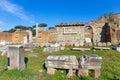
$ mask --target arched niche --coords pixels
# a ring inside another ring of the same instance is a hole
[[[93,28],[90,26],[85,26],[84,29],[85,41],[86,39],[91,40],[92,43],[93,41]],[[86,40],[86,42],[87,42],[87,41]],[[88,40],[88,42],[89,42],[89,41]]]

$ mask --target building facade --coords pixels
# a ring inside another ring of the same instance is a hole
[[[12,33],[6,32],[0,32],[0,40],[2,40],[10,42],[14,44],[19,43],[24,43],[29,42],[30,38],[29,32],[25,30],[20,30],[22,31],[16,31]],[[31,37],[32,39],[32,36]]]
[[[42,29],[38,31],[38,38],[37,42],[42,43],[43,42],[47,42],[45,41],[50,42],[55,42],[56,40],[56,29],[55,28],[53,29],[46,30]]]

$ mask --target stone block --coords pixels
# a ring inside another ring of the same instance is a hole
[[[23,70],[25,68],[24,55],[24,50],[23,46],[19,45],[8,45],[7,53],[8,61],[8,69],[13,69],[17,68],[19,70]]]
[[[84,43],[84,46],[89,46],[89,43]]]
[[[95,69],[94,72],[94,77],[97,78],[100,76],[100,69]]]
[[[76,42],[75,41],[74,46],[78,47],[79,45],[80,47],[79,43],[80,42]]]
[[[106,46],[106,45],[105,41],[102,45],[102,46]]]
[[[88,46],[93,46],[93,44],[92,43],[88,43]]]
[[[60,56],[48,56],[46,60],[45,61],[45,65],[48,69],[48,66],[50,68],[54,68],[67,69],[77,69],[78,67],[78,62],[75,56],[65,55],[60,55],[62,56],[58,55]]]
[[[67,75],[68,79],[69,78],[73,76],[73,69],[69,69]]]
[[[51,75],[55,74],[55,70],[57,69],[51,68],[48,67],[47,70],[47,74],[53,74]]]
[[[98,42],[98,46],[102,46],[102,43],[100,42]]]
[[[88,72],[89,70],[93,70],[95,72],[93,73],[95,78],[98,78],[100,75],[100,70],[102,62],[102,57],[97,56],[99,55],[93,54],[91,55],[85,55],[81,56],[78,60],[79,67],[78,72],[78,76],[88,76],[89,73]]]
[[[78,72],[78,76],[88,76],[88,69],[80,69],[79,67]]]
[[[98,43],[96,42],[93,43],[94,46],[98,46]]]
[[[78,69],[78,62],[75,56],[64,55],[62,56],[48,56],[46,60],[45,61],[45,66],[47,69],[47,73],[50,74],[54,74],[55,73],[55,69],[67,69],[68,71],[67,76],[69,77],[73,76],[73,73],[74,69]]]
[[[111,46],[111,42],[107,42],[107,46]]]
[[[81,41],[79,44],[80,46],[84,46],[84,42]]]
[[[102,61],[102,57],[99,57],[99,56],[95,54],[90,54],[92,55],[85,55],[81,56],[78,60],[79,66],[79,68],[86,69],[100,69],[101,67]]]
[[[85,38],[85,42],[87,43],[91,43],[91,39],[89,38]]]

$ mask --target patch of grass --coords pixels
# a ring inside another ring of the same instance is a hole
[[[7,70],[3,68],[7,66],[7,57],[3,56],[5,57],[0,56],[0,66],[2,66],[2,68],[0,68],[1,72],[0,70],[0,80],[120,80],[120,53],[114,50],[110,49],[111,50],[107,50],[99,51],[101,50],[91,51],[93,50],[89,51],[83,51],[85,52],[80,51],[76,51],[70,50],[73,48],[71,47],[66,47],[65,50],[61,50],[61,51],[54,52],[50,54],[43,53],[43,48],[36,48],[31,51],[25,51],[25,56],[27,60],[26,63],[26,68],[22,71],[20,71],[16,69],[12,70]],[[86,76],[88,77],[82,76],[83,77],[74,76],[70,78],[67,78],[66,74],[66,70],[57,70],[54,75],[50,75],[46,73],[46,69],[44,65],[45,59],[48,57],[46,56],[53,55],[75,55],[78,59],[81,55],[85,55],[83,54],[96,54],[102,57],[103,61],[102,62],[101,75],[96,79],[91,76]],[[30,56],[28,55],[30,54],[36,54],[37,56],[38,57]],[[41,72],[38,71],[41,70]]]

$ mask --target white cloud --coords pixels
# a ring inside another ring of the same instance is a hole
[[[30,19],[31,18],[27,16],[27,13],[26,15],[24,9],[20,6],[16,4],[9,2],[11,1],[5,0],[0,0],[0,9],[1,9],[10,13],[18,17],[23,20],[29,21],[29,22],[33,23],[34,21]]]

